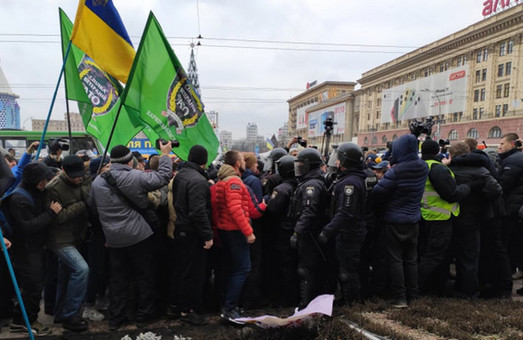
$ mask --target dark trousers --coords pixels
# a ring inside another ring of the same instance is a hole
[[[177,235],[176,241],[180,251],[180,258],[177,260],[180,261],[179,282],[179,306],[181,311],[186,312],[193,310],[200,311],[202,307],[202,299],[205,280],[206,260],[207,252],[203,247],[204,242],[198,234],[185,234],[179,233],[183,235]]]
[[[349,303],[359,301],[361,298],[361,284],[359,272],[360,272],[360,258],[362,245],[365,239],[365,235],[356,236],[354,235],[346,235],[341,233],[336,236],[336,242],[335,246],[336,254],[339,266],[339,280],[341,285],[344,302]]]
[[[466,297],[474,297],[478,295],[479,291],[478,272],[480,241],[480,224],[464,224],[457,220],[454,220],[453,225],[453,233],[456,256],[456,291],[462,294]]]
[[[424,294],[434,294],[439,295],[443,294],[448,273],[448,268],[444,264],[445,257],[452,240],[452,222],[450,219],[441,221],[432,221],[422,220],[420,225],[419,240],[419,283],[420,291]]]
[[[517,267],[518,268],[523,271],[523,222],[521,222],[516,214],[511,214],[502,218],[502,228],[501,230],[503,242],[507,250],[511,265],[512,272],[515,272]]]
[[[510,296],[512,291],[512,274],[509,257],[501,235],[502,220],[498,218],[494,218],[486,221],[481,224],[481,240],[479,270],[479,274],[480,286],[484,288],[491,288],[492,297],[499,296]]]
[[[105,238],[102,230],[94,232],[92,239],[87,242],[87,260],[89,267],[88,285],[85,302],[89,304],[94,304],[96,300],[96,295],[104,296],[108,281],[108,252],[105,246]]]
[[[298,269],[300,297],[299,307],[303,308],[307,306],[309,302],[322,292],[328,271],[326,266],[327,262],[323,259],[322,254],[325,255],[317,243],[316,238],[319,233],[311,233],[306,231],[300,234],[298,241],[298,254],[299,258]]]
[[[228,272],[225,289],[223,309],[229,311],[239,306],[238,305],[239,298],[243,290],[245,282],[249,274],[251,266],[250,261],[250,251],[249,246],[243,233],[238,230],[232,231],[219,230],[219,236],[225,251],[226,252]]]
[[[417,254],[417,248],[419,228],[418,223],[398,224],[388,223],[385,227],[387,245],[386,245],[389,258],[389,268],[391,292],[394,299],[412,299],[417,297],[418,293],[418,277]]]
[[[271,285],[271,295],[277,304],[288,306],[292,306],[296,305],[298,296],[298,277],[296,272],[298,264],[298,254],[296,250],[291,248],[289,241],[294,231],[281,229],[276,231],[273,241],[274,245],[274,252],[271,257],[274,260],[270,262],[272,270],[267,273],[269,277]]]
[[[57,289],[58,267],[58,259],[56,255],[53,251],[49,250],[45,250],[45,270],[44,293],[44,309],[46,314],[51,315],[55,315],[55,306]]]
[[[43,251],[32,251],[13,255],[13,259],[17,280],[21,291],[21,295],[28,318],[31,324],[37,320],[40,308],[40,304],[43,288],[44,269],[43,256]],[[13,319],[13,323],[18,324],[25,324],[19,303],[17,303],[14,310]]]
[[[111,271],[110,284],[110,297],[109,316],[110,322],[119,324],[125,320],[126,305],[128,296],[129,283],[132,276],[135,281],[138,298],[137,305],[137,312],[136,317],[137,321],[144,321],[153,317],[155,310],[155,291],[152,240],[150,236],[149,238],[131,246],[120,248],[109,248],[110,266]]]
[[[7,265],[4,255],[3,251],[0,247],[0,304],[0,319],[8,319],[12,317],[13,311],[13,305],[12,298],[14,295],[14,291],[12,281]],[[12,257],[12,252],[8,254]]]
[[[372,256],[370,261],[372,269],[369,280],[369,294],[372,296],[377,296],[382,298],[386,298],[388,294],[388,290],[390,282],[389,277],[389,268],[388,264],[389,260],[388,252],[386,246],[387,242],[387,238],[385,224],[382,224],[381,227],[376,227],[374,234],[375,240],[372,241],[373,245],[372,248]]]
[[[256,237],[256,242],[249,245],[250,251],[250,255],[251,269],[246,281],[242,297],[242,304],[245,309],[252,309],[259,305],[262,298],[262,248],[264,240],[264,235],[263,226],[258,219],[252,222],[253,231]]]

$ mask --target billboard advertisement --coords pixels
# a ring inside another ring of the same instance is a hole
[[[313,103],[297,109],[297,117],[296,115],[297,122],[296,129],[303,129],[307,128],[308,123],[307,118],[307,108],[311,107],[312,106],[317,105],[317,103]]]
[[[333,131],[333,135],[344,134],[345,130],[346,103],[340,103],[323,109],[311,112],[308,115],[309,126],[308,137],[318,137],[323,135],[324,131],[324,121],[328,118],[332,118],[334,123]]]
[[[465,111],[468,66],[462,66],[411,82],[387,89],[383,91],[381,122],[384,123],[401,121],[411,119],[450,113]]]

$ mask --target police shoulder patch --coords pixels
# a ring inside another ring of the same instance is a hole
[[[354,193],[354,186],[352,185],[345,185],[344,191],[345,195],[349,197],[350,196]]]
[[[270,197],[271,199],[275,199],[278,194],[278,192],[277,191],[273,191]]]
[[[238,184],[235,183],[231,184],[230,188],[232,189],[230,190],[241,190],[241,186]]]
[[[312,196],[314,192],[314,189],[316,189],[312,186],[308,186],[310,187],[306,187],[306,192],[307,196]]]

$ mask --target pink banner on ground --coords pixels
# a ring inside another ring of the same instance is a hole
[[[254,318],[239,318],[234,320],[243,323],[253,323],[262,328],[270,328],[291,326],[297,326],[321,314],[331,316],[333,307],[334,295],[319,295],[309,303],[307,307],[300,311],[297,310],[291,317],[283,318],[267,315]]]

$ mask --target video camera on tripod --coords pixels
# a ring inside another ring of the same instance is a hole
[[[333,127],[338,122],[334,122],[332,117],[328,117],[328,119],[327,117],[323,123],[325,132],[327,134],[328,134],[332,133]]]
[[[434,121],[434,116],[430,116],[426,118],[425,122],[422,122],[417,119],[413,119],[409,126],[410,132],[418,138],[421,134],[426,134],[429,139],[432,132],[432,128],[435,122]]]

